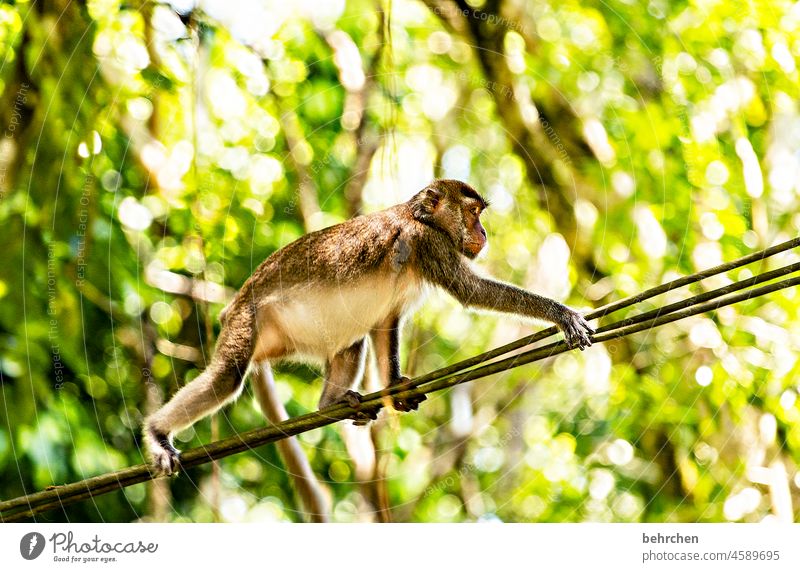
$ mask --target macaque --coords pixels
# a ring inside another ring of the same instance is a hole
[[[179,453],[172,444],[173,434],[235,399],[242,390],[245,373],[252,362],[266,368],[270,362],[284,358],[312,359],[324,363],[325,379],[319,404],[320,409],[342,401],[357,410],[354,420],[361,425],[378,416],[376,411],[358,411],[361,395],[354,390],[363,375],[369,336],[382,380],[387,386],[409,382],[399,371],[399,335],[403,318],[413,309],[428,285],[444,289],[463,305],[553,322],[563,331],[567,345],[582,349],[591,345],[593,329],[580,314],[562,304],[509,284],[477,275],[468,265],[487,244],[487,235],[479,217],[488,204],[471,186],[456,180],[437,180],[401,204],[305,235],[267,258],[254,272],[220,316],[222,327],[212,360],[203,373],[177,392],[171,400],[145,421],[144,437],[157,472],[171,475],[179,466]],[[394,398],[393,407],[401,411],[415,410],[424,397],[408,400]]]

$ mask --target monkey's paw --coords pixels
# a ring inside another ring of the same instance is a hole
[[[394,409],[403,412],[410,412],[418,409],[420,403],[428,398],[425,394],[420,396],[400,398],[393,396],[393,405]],[[411,380],[408,377],[402,376],[391,385],[396,386],[408,385],[410,390],[411,388],[410,384]]]
[[[146,443],[155,473],[161,475],[170,476],[178,472],[180,452],[171,443],[168,437],[157,432],[151,428],[146,429]]]
[[[591,335],[595,333],[595,331],[584,318],[581,314],[569,309],[563,322],[560,327],[564,334],[567,346],[572,349],[577,348],[582,350],[592,345]]]
[[[377,419],[378,413],[381,409],[380,405],[365,407],[362,404],[362,395],[352,390],[348,390],[338,402],[344,403],[357,411],[350,417],[353,421],[353,424],[357,426],[364,426]]]

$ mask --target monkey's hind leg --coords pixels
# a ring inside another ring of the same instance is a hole
[[[364,371],[366,355],[366,338],[363,338],[334,356],[326,365],[326,375],[322,393],[319,403],[319,409],[338,403],[344,403],[358,411],[353,418],[355,425],[365,425],[376,418],[380,407],[361,408],[361,395],[352,389],[360,382]]]
[[[213,413],[239,395],[243,386],[242,382],[253,352],[254,322],[251,312],[244,310],[231,317],[221,333],[211,362],[204,372],[178,391],[169,402],[146,420],[144,428],[144,439],[156,470],[168,476],[178,469],[179,453],[172,443],[174,433]]]
[[[372,338],[379,372],[384,381],[386,387],[409,385],[411,380],[400,373],[399,345],[400,319],[399,315],[391,315],[384,322],[370,332]],[[404,398],[392,397],[393,408],[399,411],[406,412],[417,410],[421,402],[428,398],[424,395],[409,397]]]

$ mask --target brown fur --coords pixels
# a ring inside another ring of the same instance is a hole
[[[167,405],[146,420],[145,438],[157,469],[169,474],[177,468],[178,452],[172,445],[171,434],[231,401],[240,391],[248,364],[300,355],[324,362],[327,375],[319,407],[344,400],[358,406],[358,395],[352,389],[362,374],[367,336],[371,336],[384,384],[402,383],[398,355],[400,325],[403,316],[416,304],[426,284],[442,287],[463,304],[550,321],[560,326],[569,344],[583,348],[591,344],[591,329],[581,316],[562,304],[505,283],[481,277],[472,272],[466,260],[475,257],[486,244],[486,234],[478,217],[488,204],[475,190],[458,180],[437,180],[407,202],[306,235],[271,255],[257,268],[221,315],[223,326],[211,364],[198,378],[179,391]],[[418,402],[394,402],[402,410],[416,409]],[[374,417],[375,412],[363,412],[360,423]]]

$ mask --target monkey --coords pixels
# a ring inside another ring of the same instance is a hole
[[[359,410],[361,395],[354,390],[363,376],[369,337],[383,385],[407,384],[410,380],[400,372],[399,344],[402,321],[414,309],[429,287],[440,287],[465,306],[547,321],[558,325],[570,349],[590,347],[594,331],[581,314],[556,301],[474,272],[470,264],[487,245],[487,233],[479,218],[489,204],[474,188],[458,180],[438,179],[403,203],[305,235],[267,257],[255,270],[220,315],[221,329],[211,361],[203,373],[179,390],[170,401],[144,421],[143,436],[156,472],[169,475],[179,468],[179,452],[173,445],[173,434],[238,398],[250,363],[264,367],[283,358],[305,358],[324,364],[324,382],[319,403],[320,408],[343,402],[357,410],[353,420],[362,425],[377,417],[377,411]],[[415,411],[425,396],[409,399],[394,399],[393,406],[398,411]]]

